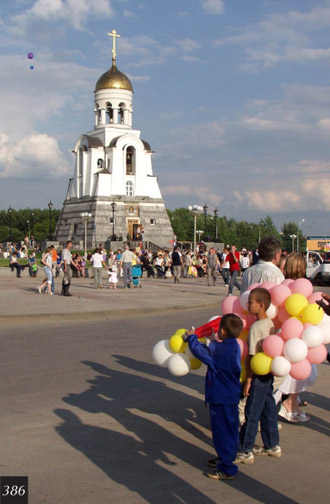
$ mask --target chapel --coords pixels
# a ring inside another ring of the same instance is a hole
[[[152,158],[153,152],[149,143],[141,138],[141,132],[133,128],[133,88],[130,79],[116,67],[116,38],[120,36],[114,29],[109,35],[113,38],[112,65],[96,82],[94,94],[94,129],[80,136],[73,150],[76,158],[74,174],[70,181],[60,217],[55,231],[56,239],[61,242],[69,240],[76,242],[84,240],[86,231],[87,245],[92,247],[106,241],[138,241],[151,242],[161,247],[169,247],[174,235],[161,194],[157,178],[153,173]],[[82,218],[82,214],[88,215],[87,220]]]

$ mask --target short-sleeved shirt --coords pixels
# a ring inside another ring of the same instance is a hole
[[[232,252],[228,253],[227,258],[228,262],[229,260],[230,270],[231,272],[235,271],[239,271],[239,262],[240,256],[239,252],[235,251],[235,257],[236,257],[238,261],[236,262],[233,256]]]
[[[102,268],[103,258],[103,254],[98,253],[94,253],[91,258],[92,264],[94,268]]]
[[[271,334],[275,334],[275,328],[272,320],[267,317],[266,319],[258,320],[250,327],[248,339],[249,355],[254,355],[257,353],[262,351],[262,341]]]
[[[65,248],[62,253],[63,262],[64,261],[66,261],[66,264],[69,265],[71,264],[72,256],[71,251]]]
[[[271,281],[277,284],[280,284],[284,280],[284,276],[280,269],[276,265],[271,262],[267,262],[260,260],[256,265],[252,266],[245,271],[242,278],[241,287],[241,293],[247,290],[250,285],[254,283],[262,283],[267,281]]]
[[[122,255],[121,259],[123,263],[132,263],[136,258],[135,254],[131,251],[126,249]]]

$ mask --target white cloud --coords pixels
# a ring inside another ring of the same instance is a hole
[[[294,62],[299,63],[308,62],[325,61],[330,58],[330,47],[315,47],[315,41],[312,37],[314,32],[318,33],[324,29],[325,33],[330,27],[330,7],[315,7],[306,12],[290,11],[283,14],[273,14],[258,23],[236,31],[230,35],[214,41],[214,45],[235,44],[241,45],[246,50],[246,61],[240,65],[240,69],[251,72],[255,72],[263,68],[269,68],[281,62]]]
[[[196,41],[188,38],[185,39],[177,40],[175,42],[180,49],[184,52],[190,52],[196,49],[200,48],[200,44]]]
[[[283,190],[269,191],[251,190],[242,192],[234,191],[233,193],[239,203],[243,205],[246,204],[248,208],[251,208],[261,210],[265,212],[278,212],[292,209],[297,207],[300,201],[300,197],[295,191]]]
[[[161,189],[162,194],[169,196],[177,195],[178,196],[185,197],[189,196],[197,198],[197,201],[204,201],[206,200],[213,205],[219,205],[222,199],[222,197],[217,194],[213,192],[211,187],[204,186],[196,183],[196,181],[192,183],[188,174],[186,174],[186,182],[181,185],[164,185]]]
[[[224,10],[225,4],[223,0],[201,0],[201,4],[203,9],[208,13],[211,14],[222,14]]]
[[[110,0],[98,0],[94,2],[90,2],[90,0],[36,0],[31,7],[25,10],[21,13],[12,17],[10,21],[10,27],[12,34],[16,33],[21,35],[21,31],[25,32],[34,21],[45,21],[51,23],[59,21],[63,21],[68,23],[78,30],[83,29],[89,17],[104,18],[110,18],[114,16],[114,12]]]
[[[72,172],[72,168],[65,158],[59,147],[57,140],[45,134],[39,134],[35,133],[24,137],[20,140],[16,142],[12,142],[6,134],[0,134],[0,179],[20,179],[37,180],[41,177],[45,179],[57,178],[68,174]]]

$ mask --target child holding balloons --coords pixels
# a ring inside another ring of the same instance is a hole
[[[250,328],[248,338],[249,354],[246,360],[246,368],[247,378],[243,388],[243,392],[247,399],[245,411],[245,422],[242,427],[240,433],[240,450],[235,461],[237,463],[253,464],[254,460],[254,454],[267,455],[278,457],[282,455],[281,449],[279,445],[279,437],[277,421],[277,413],[275,401],[273,395],[273,376],[268,369],[264,369],[262,358],[257,357],[256,354],[261,355],[262,345],[263,340],[271,334],[275,333],[274,324],[268,317],[266,312],[271,303],[271,297],[269,291],[263,288],[255,288],[250,292],[247,305],[248,312],[256,316],[257,320]],[[255,439],[257,434],[259,421],[260,420],[261,436],[265,447],[254,447]],[[252,359],[255,355],[259,360]]]
[[[238,411],[238,404],[241,392],[240,378],[241,368],[241,357],[240,348],[236,340],[242,331],[243,325],[242,321],[236,314],[227,314],[222,317],[219,327],[219,336],[221,342],[215,340],[214,335],[209,346],[200,343],[193,328],[183,336],[184,341],[188,341],[189,347],[194,356],[199,359],[208,366],[205,382],[205,400],[210,406],[210,416],[213,441],[218,457],[209,461],[208,465],[216,470],[206,473],[207,477],[218,480],[235,479],[238,469],[234,463],[238,446],[238,430],[239,426]]]

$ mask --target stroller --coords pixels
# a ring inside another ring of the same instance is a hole
[[[137,287],[141,288],[142,287],[141,284],[140,279],[142,275],[142,270],[141,265],[137,265],[139,264],[132,266],[132,281],[133,287]]]

